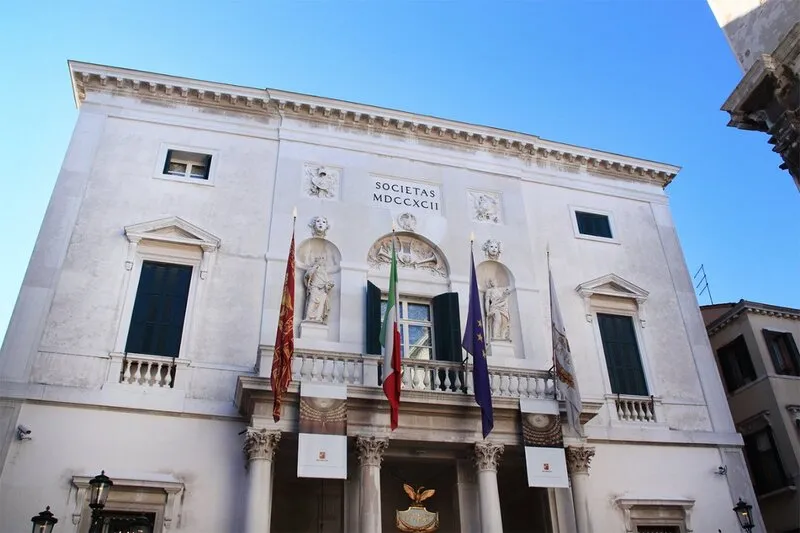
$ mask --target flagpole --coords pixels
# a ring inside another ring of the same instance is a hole
[[[463,359],[462,364],[464,368],[464,381],[462,390],[466,394],[468,394],[469,388],[468,382],[469,372],[469,352],[467,352]],[[475,261],[474,260],[474,232],[471,231],[470,236],[470,246],[471,262]]]

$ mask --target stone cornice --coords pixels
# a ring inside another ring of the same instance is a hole
[[[794,320],[800,320],[800,309],[776,306],[743,300],[741,300],[724,314],[707,325],[707,331],[710,337],[714,335],[729,325],[744,313],[751,313],[770,317]]]
[[[521,133],[360,104],[271,89],[258,89],[85,63],[70,61],[69,65],[76,105],[80,106],[90,91],[138,97],[198,106],[234,109],[241,113],[268,115],[307,120],[376,133],[415,138],[422,141],[489,152],[530,161],[550,160],[559,165],[597,175],[652,184],[666,187],[679,171],[680,167],[560,143]]]

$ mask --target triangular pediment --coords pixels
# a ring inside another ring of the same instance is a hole
[[[143,240],[148,240],[186,245],[192,245],[201,247],[206,251],[216,250],[220,244],[220,238],[178,217],[169,217],[163,219],[131,225],[125,227],[125,234],[129,241],[136,242]]]
[[[649,292],[639,287],[633,283],[615,274],[612,273],[581,284],[576,287],[576,291],[584,298],[596,295],[634,299],[638,302],[642,302],[647,299]]]

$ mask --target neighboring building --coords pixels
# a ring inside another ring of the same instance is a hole
[[[769,133],[769,143],[783,159],[781,168],[789,171],[800,190],[800,78],[800,0],[707,0],[745,75],[721,108],[732,116],[727,126]]]
[[[733,424],[664,192],[679,168],[503,130],[284,91],[255,89],[96,65],[71,62],[70,73],[80,114],[0,354],[2,445],[0,484],[0,531],[17,532],[47,504],[61,521],[56,531],[87,532],[87,482],[103,468],[114,481],[107,519],[121,521],[132,512],[146,512],[159,531],[222,532],[394,532],[395,510],[408,508],[403,482],[438,490],[425,504],[440,514],[441,532],[666,533],[738,531],[733,507],[740,498],[756,505],[739,436]],[[527,488],[520,412],[523,402],[537,413],[560,409],[554,397],[547,250],[582,396],[585,437],[565,436],[571,488]],[[346,390],[347,480],[298,478],[298,382]],[[487,316],[495,428],[484,442],[479,411],[461,361],[470,274],[469,235],[473,232],[480,290],[495,282],[491,316]],[[388,405],[379,385],[381,298],[388,285],[387,263],[393,224],[397,227],[404,383],[399,429],[390,433]],[[298,210],[294,376],[279,424],[273,423],[270,369],[295,206]],[[31,430],[28,441],[15,437],[19,423]],[[764,529],[755,505],[757,532]]]
[[[796,343],[800,336],[800,310],[741,300],[737,303],[709,305],[701,308],[723,380],[728,392],[728,400],[735,424],[744,437],[746,457],[768,533],[800,533],[800,496],[796,490],[800,477],[800,356]]]

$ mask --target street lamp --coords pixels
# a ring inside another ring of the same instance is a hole
[[[46,510],[31,518],[33,524],[32,529],[32,533],[52,533],[53,527],[59,520],[48,510],[51,508],[47,505]]]
[[[102,525],[102,511],[105,506],[110,490],[113,485],[112,480],[106,476],[102,470],[101,474],[96,476],[89,481],[90,489],[90,499],[89,506],[92,510],[90,533],[100,532]]]
[[[737,504],[733,509],[737,516],[740,526],[749,533],[754,527],[752,512],[752,506],[746,503],[740,498]]]

